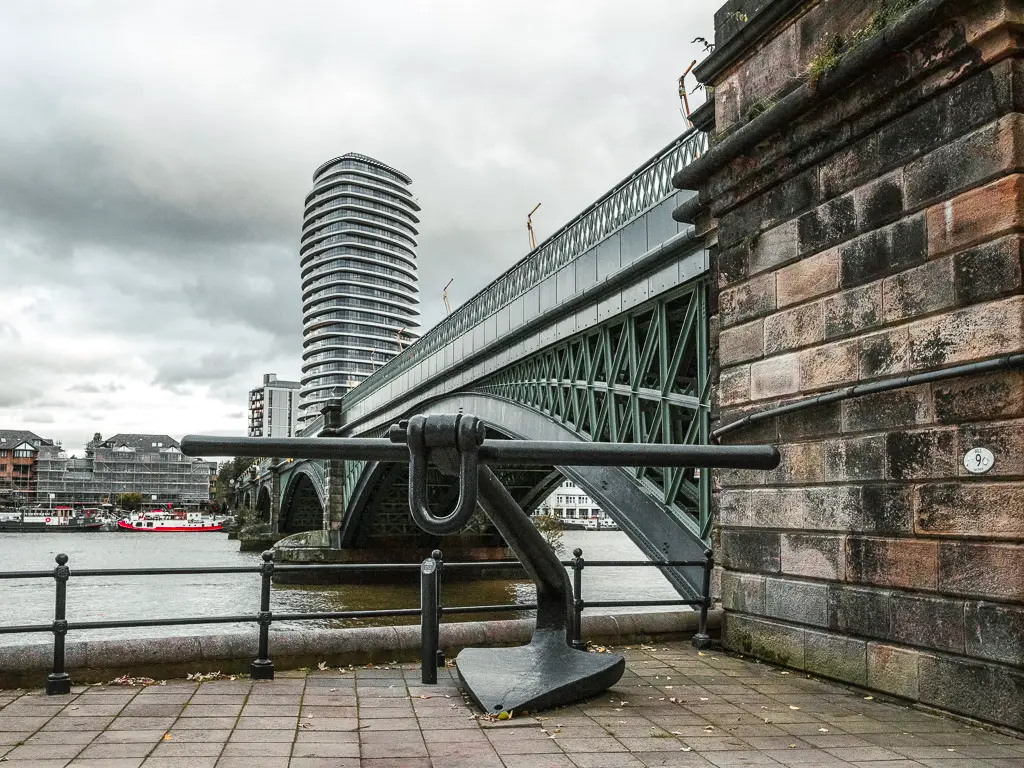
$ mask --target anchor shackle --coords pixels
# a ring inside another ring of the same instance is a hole
[[[393,442],[406,442],[409,452],[409,499],[411,516],[419,528],[432,535],[443,535],[453,533],[464,527],[476,508],[478,493],[479,447],[485,441],[486,424],[476,416],[456,414],[425,416],[417,415],[393,428],[388,435]],[[431,456],[442,473],[458,477],[459,495],[453,510],[441,516],[435,515],[429,506],[427,498],[427,465]]]

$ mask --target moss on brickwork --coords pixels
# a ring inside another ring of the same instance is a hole
[[[886,0],[873,15],[868,25],[845,36],[834,35],[827,40],[822,51],[809,62],[807,72],[807,83],[813,89],[823,76],[837,67],[843,58],[867,40],[882,32],[916,5],[921,0]]]

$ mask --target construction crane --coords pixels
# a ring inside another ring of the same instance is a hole
[[[684,117],[689,121],[691,111],[689,107],[686,87],[685,82],[686,77],[697,63],[697,59],[694,59],[684,73],[679,77],[678,84],[678,88],[681,105],[680,109],[681,113],[685,109]]]
[[[527,217],[527,226],[531,251],[536,249],[535,233],[532,224],[532,216],[542,204],[538,203],[530,212]]]
[[[451,306],[448,295],[448,288],[452,283],[454,279],[452,277],[444,287],[442,295],[443,299],[446,309],[446,316],[450,316],[452,311]]]

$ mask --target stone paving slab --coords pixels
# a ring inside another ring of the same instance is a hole
[[[418,768],[641,768],[652,766],[731,768],[739,766],[898,768],[1024,767],[1024,740],[890,702],[804,675],[714,651],[698,652],[682,642],[663,645],[626,647],[627,671],[615,688],[587,702],[535,715],[522,712],[500,723],[483,719],[462,695],[451,669],[440,670],[438,686],[422,686],[416,665],[396,664],[354,669],[282,672],[275,681],[217,680],[202,682],[171,681],[151,686],[76,686],[69,696],[48,697],[39,690],[0,691],[0,762],[12,768],[341,768],[350,766]]]

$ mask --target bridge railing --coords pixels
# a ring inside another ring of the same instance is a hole
[[[542,282],[584,252],[627,223],[677,192],[671,184],[672,176],[700,156],[707,148],[707,134],[692,128],[665,147],[504,273],[412,344],[344,395],[345,404],[354,404],[477,325],[492,314]]]
[[[436,549],[424,563],[330,564],[318,565],[274,564],[272,551],[263,552],[261,564],[250,566],[210,566],[185,568],[84,569],[74,571],[74,578],[126,576],[200,575],[234,573],[256,573],[261,575],[259,612],[235,615],[95,621],[69,621],[67,614],[67,587],[72,575],[67,554],[58,554],[53,571],[0,571],[0,580],[55,579],[54,620],[48,624],[0,626],[0,635],[49,632],[53,634],[53,667],[46,680],[46,693],[52,695],[70,692],[71,680],[66,668],[65,647],[66,635],[73,630],[87,630],[244,623],[256,623],[258,627],[258,658],[251,663],[252,679],[274,679],[274,665],[271,659],[269,628],[274,621],[301,621],[406,617],[420,617],[422,670],[424,682],[436,682],[436,666],[444,666],[444,658],[439,649],[439,630],[442,617],[451,615],[526,611],[536,609],[536,604],[518,604],[442,606],[440,585],[443,571],[465,569],[502,569],[519,564],[518,560],[444,563],[440,551]],[[672,606],[689,606],[700,610],[700,624],[693,643],[703,648],[707,641],[707,614],[711,606],[710,585],[714,563],[711,551],[706,550],[704,560],[655,562],[651,561],[584,561],[582,550],[577,547],[571,560],[562,561],[563,565],[573,570],[573,647],[586,649],[582,633],[582,611],[591,608]],[[372,610],[305,612],[272,612],[270,603],[273,574],[279,572],[335,572],[354,571],[361,573],[420,573],[421,607]],[[690,567],[703,569],[703,592],[698,599],[588,601],[583,598],[582,572],[585,567],[650,567],[669,568]],[[433,595],[430,605],[424,605],[423,595]]]

